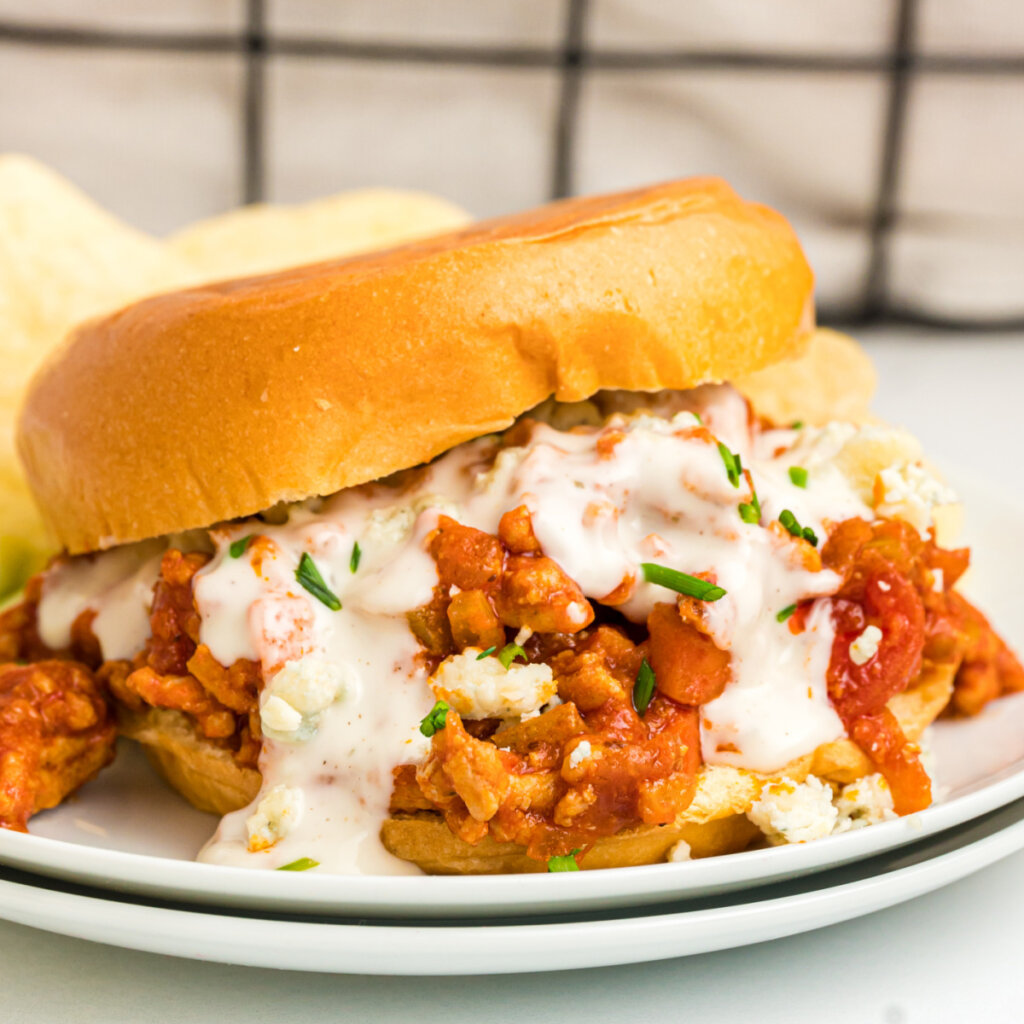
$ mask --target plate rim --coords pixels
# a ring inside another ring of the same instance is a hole
[[[1006,807],[993,812],[983,834],[929,855],[942,835],[923,845],[921,857],[899,866],[899,851],[890,851],[897,865],[882,873],[866,872],[851,880],[820,886],[815,878],[798,892],[712,907],[593,920],[535,923],[528,921],[490,925],[468,921],[455,924],[343,923],[305,919],[264,918],[258,915],[156,906],[132,899],[112,900],[66,891],[58,885],[44,888],[0,878],[0,918],[77,938],[153,953],[246,966],[331,973],[394,976],[505,974],[597,967],[694,955],[776,939],[836,924],[899,904],[959,880],[1024,847],[1024,797],[1011,815]]]
[[[681,863],[592,870],[560,875],[387,876],[281,873],[133,853],[0,829],[0,864],[57,880],[65,880],[126,894],[169,900],[199,899],[214,907],[333,915],[349,913],[386,918],[403,916],[413,904],[424,917],[481,917],[499,913],[526,916],[540,912],[633,905],[638,907],[665,900],[698,899],[784,879],[816,874],[891,851],[974,820],[1024,797],[1024,756],[961,795],[912,815],[806,843],[751,850]],[[167,877],[170,869],[187,877],[185,883],[171,883]],[[70,865],[65,860],[72,851],[76,862]]]

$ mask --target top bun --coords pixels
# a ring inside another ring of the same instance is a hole
[[[673,390],[744,375],[799,353],[813,324],[811,273],[793,232],[780,214],[742,200],[719,179],[691,179],[613,195],[568,200],[397,249],[158,296],[81,327],[32,380],[19,422],[18,447],[32,491],[57,539],[73,554],[249,515],[281,502],[328,494],[429,460],[459,443],[504,427],[549,396],[574,402],[602,389]]]

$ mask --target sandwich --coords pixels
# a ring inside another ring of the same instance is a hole
[[[789,224],[713,179],[693,179],[620,194],[570,200],[396,249],[158,296],[81,327],[33,378],[18,424],[18,449],[41,512],[64,550],[0,619],[0,751],[0,825],[24,829],[31,814],[55,804],[112,757],[115,731],[142,744],[163,777],[197,807],[222,817],[200,858],[210,863],[355,873],[567,871],[688,859],[741,850],[757,842],[798,842],[914,812],[932,803],[925,730],[941,714],[970,714],[1024,683],[1018,659],[956,587],[970,556],[947,543],[957,502],[908,434],[871,420],[855,395],[865,360],[849,343],[813,328],[812,275]]]

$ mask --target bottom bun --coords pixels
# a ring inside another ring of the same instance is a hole
[[[800,783],[812,776],[837,784],[852,782],[875,771],[871,762],[852,741],[845,739],[828,743],[770,775],[724,766],[705,766],[700,770],[694,800],[673,824],[632,828],[598,840],[580,864],[585,869],[631,866],[662,862],[680,840],[689,846],[691,857],[698,858],[742,851],[762,834],[745,816],[767,783],[784,777]],[[202,737],[184,714],[174,711],[153,709],[140,713],[121,711],[121,733],[141,743],[159,773],[196,808],[221,815],[248,805],[260,790],[261,778],[258,770],[240,767],[227,750]],[[474,847],[454,836],[437,812],[397,813],[382,824],[381,840],[390,853],[413,863],[429,874],[487,874],[544,871],[547,865],[527,857],[523,847],[486,838]],[[949,703],[956,666],[927,664],[914,685],[888,703],[908,739],[915,742]]]
[[[150,708],[143,712],[128,711],[122,707],[119,711],[119,727],[122,734],[138,742],[159,774],[197,809],[223,815],[247,805],[257,796],[261,785],[261,774],[255,769],[239,766],[229,750],[215,744],[201,735],[190,718],[178,711]]]
[[[487,836],[475,846],[462,841],[452,833],[440,815],[428,811],[410,814],[398,814],[385,821],[380,835],[386,850],[402,859],[411,861],[427,874],[488,874],[546,872],[546,863],[527,857],[524,847],[511,843],[499,843]],[[614,835],[598,839],[579,864],[583,870],[633,866],[664,862],[675,845],[682,841],[689,845],[689,857],[700,858],[741,851],[762,834],[743,814],[734,814],[703,823],[686,822],[626,829]]]

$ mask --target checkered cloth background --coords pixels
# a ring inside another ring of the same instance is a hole
[[[783,210],[796,225],[817,271],[823,319],[843,322],[906,321],[953,327],[1024,327],[1024,3],[1017,0],[257,0],[0,0],[0,148],[39,156],[132,223],[159,233],[249,200],[297,201],[356,186],[391,185],[424,189],[449,197],[481,217],[511,211],[567,194],[616,189],[681,175],[720,173],[743,193]]]

